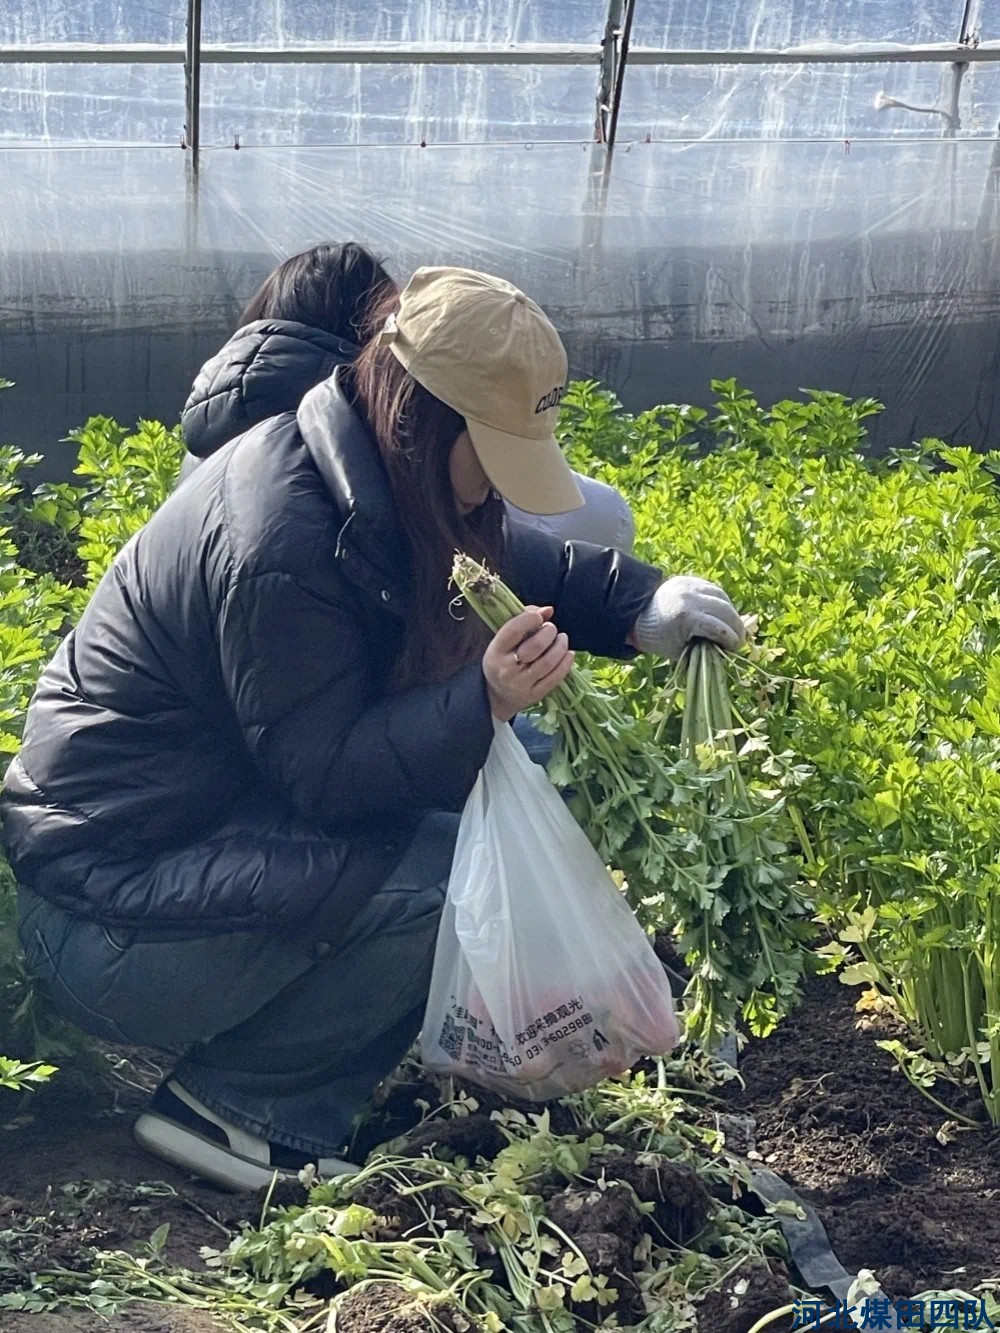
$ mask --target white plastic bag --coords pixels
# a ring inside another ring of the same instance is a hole
[[[544,1100],[584,1089],[631,1066],[640,1056],[663,1054],[676,1044],[679,1034],[667,977],[650,943],[596,852],[543,771],[529,757],[509,726],[498,724],[489,757],[465,806],[438,939],[421,1045],[424,1063],[431,1070],[460,1076],[519,1099]]]

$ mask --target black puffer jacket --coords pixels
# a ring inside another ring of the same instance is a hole
[[[189,474],[195,459],[207,458],[242,433],[276,415],[295,411],[308,391],[328,378],[338,366],[354,360],[357,346],[323,330],[292,321],[270,320],[253,322],[238,329],[218,353],[207,362],[197,376],[180,419],[186,447],[193,458],[186,463],[183,476]]]
[[[81,619],[42,676],[29,713],[22,752],[9,769],[0,809],[7,848],[19,881],[75,912],[112,925],[199,932],[258,928],[331,937],[397,861],[422,810],[460,809],[489,750],[493,727],[481,666],[474,663],[444,684],[389,694],[385,682],[400,647],[409,594],[407,550],[379,457],[367,431],[342,395],[336,376],[308,394],[297,414],[272,418],[211,457],[121,552]],[[658,582],[659,573],[623,555],[511,527],[503,571],[526,601],[551,605],[575,646],[607,655],[625,655],[627,633]]]

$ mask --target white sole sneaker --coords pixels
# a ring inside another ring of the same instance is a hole
[[[137,1118],[133,1131],[135,1139],[145,1150],[179,1168],[228,1190],[237,1192],[256,1191],[268,1188],[276,1176],[281,1180],[296,1180],[299,1174],[296,1168],[271,1165],[271,1144],[230,1124],[204,1106],[175,1080],[170,1080],[163,1088],[168,1098],[186,1108],[180,1112],[193,1123],[183,1124],[160,1109],[153,1109]],[[316,1175],[322,1179],[357,1173],[357,1166],[336,1158],[322,1158],[316,1164]],[[213,1136],[201,1132],[194,1126],[200,1121]]]

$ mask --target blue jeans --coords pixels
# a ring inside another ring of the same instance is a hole
[[[20,936],[29,970],[45,984],[63,1017],[107,1042],[151,1046],[182,1054],[173,1072],[182,1085],[225,1120],[263,1138],[309,1154],[326,1157],[343,1151],[354,1119],[375,1086],[396,1067],[418,1035],[428,991],[438,926],[459,827],[459,815],[432,812],[423,818],[403,859],[338,940],[301,944],[259,932],[184,938],[107,928],[64,911],[27,890],[20,889]],[[520,718],[516,733],[530,741],[533,761],[545,763],[553,747]]]

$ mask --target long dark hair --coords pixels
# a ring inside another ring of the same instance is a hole
[[[378,331],[398,306],[398,294],[390,292],[371,310],[370,337],[347,376],[354,404],[364,417],[384,461],[400,521],[412,551],[412,599],[404,647],[396,667],[393,684],[396,689],[444,680],[483,653],[490,635],[478,617],[468,609],[456,610],[450,576],[455,551],[461,550],[496,569],[502,548],[503,502],[493,491],[483,505],[465,517],[456,503],[449,467],[452,448],[465,427],[463,418],[421,386],[400,363],[389,348],[378,347]]]
[[[371,305],[397,289],[394,281],[383,266],[367,249],[354,241],[341,244],[323,243],[287,260],[271,273],[245,308],[240,319],[240,327],[259,320],[280,320],[295,321],[326,331],[351,343],[360,344],[365,336]]]

